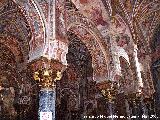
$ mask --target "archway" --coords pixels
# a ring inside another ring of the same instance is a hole
[[[16,3],[15,3],[11,0],[9,1],[3,0],[4,2],[0,8],[0,43],[2,43],[6,45],[12,50],[15,51],[12,53],[17,54],[18,57],[20,57],[22,56],[21,60],[17,62],[27,62],[30,48],[29,46],[29,42],[31,39],[31,30],[28,22],[26,17],[23,12]],[[16,47],[15,49],[13,48]]]
[[[86,46],[80,39],[78,36],[71,32],[70,31],[68,38],[69,42],[67,58],[68,67],[64,73],[63,77],[59,83],[57,83],[59,87],[60,88],[56,88],[60,91],[57,96],[60,102],[58,111],[59,111],[59,116],[57,111],[57,116],[59,120],[61,120],[60,114],[66,115],[65,116],[63,119],[70,120],[79,120],[82,114],[90,114],[88,112],[93,111],[93,105],[90,109],[88,106],[88,105],[92,104],[89,102],[95,99],[95,93],[93,90],[94,83],[93,78],[92,58],[92,57],[89,51]],[[85,113],[86,110],[87,112]]]

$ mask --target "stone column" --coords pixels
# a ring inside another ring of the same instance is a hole
[[[55,120],[55,107],[56,93],[55,88],[51,89],[41,89],[39,93],[39,120],[43,120],[47,118],[47,120]]]
[[[39,114],[39,120],[55,120],[55,110],[56,92],[56,83],[55,85],[56,80],[60,80],[62,75],[61,74],[64,68],[64,64],[63,66],[60,62],[54,60],[50,60],[46,58],[42,57],[38,59],[33,61],[32,62],[30,66],[33,71],[34,75],[33,73],[34,80],[38,83],[40,88],[39,95],[39,110],[38,116]]]

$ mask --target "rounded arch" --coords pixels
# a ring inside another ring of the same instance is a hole
[[[67,23],[67,31],[68,31],[73,28],[76,27],[80,27],[84,29],[88,32],[93,36],[95,40],[99,45],[103,54],[104,54],[107,66],[108,66],[109,62],[109,50],[107,44],[105,44],[105,43],[102,36],[100,32],[97,28],[96,25],[95,25],[88,19],[81,14],[77,12],[72,11],[73,12],[69,11],[71,12],[68,12]]]
[[[105,48],[102,42],[101,43],[102,38],[97,37],[100,36],[95,34],[94,33],[94,32],[90,30],[87,29],[84,24],[78,23],[74,23],[76,24],[72,23],[71,27],[70,25],[68,31],[70,31],[70,29],[73,29],[71,28],[76,26],[77,27],[81,27],[86,30],[94,37],[97,42],[98,44],[99,42],[99,45],[105,57],[106,62],[108,65],[109,61],[109,54],[107,50],[106,52],[106,46]],[[101,40],[100,40],[100,39],[101,39]]]
[[[77,12],[72,11],[68,11],[67,15],[67,19],[66,23],[67,27],[67,31],[74,31],[75,34],[83,41],[86,46],[91,46],[93,45],[86,43],[89,42],[82,37],[84,36],[79,34],[75,31],[77,30],[78,32],[79,28],[85,30],[92,38],[92,42],[96,43],[97,44],[96,48],[98,48],[100,52],[99,52],[100,54],[98,56],[99,58],[104,60],[102,69],[103,68],[106,68],[101,71],[99,70],[102,68],[96,68],[97,72],[98,70],[100,74],[105,72],[105,75],[102,75],[94,77],[94,79],[98,82],[104,81],[104,80],[108,79],[109,75],[109,69],[110,57],[108,45],[107,46],[106,41],[103,40],[103,37],[98,29],[96,25],[95,25],[88,19],[84,16],[78,12],[76,11]],[[94,49],[91,50],[96,53],[97,51]],[[96,64],[92,64],[92,66],[97,66]],[[93,58],[96,55],[92,55]],[[97,61],[99,60],[96,57]],[[95,61],[94,58],[93,61]],[[81,33],[80,31],[79,33]]]
[[[2,6],[0,9],[0,18],[1,16],[0,23],[1,32],[0,30],[0,36],[1,42],[0,40],[1,44],[2,42],[12,50],[13,50],[14,54],[18,54],[15,56],[21,56],[20,54],[24,55],[23,56],[23,60],[21,62],[24,60],[25,61],[27,61],[30,49],[29,42],[31,39],[32,35],[31,26],[30,26],[26,15],[18,5],[14,1],[10,0],[11,1],[5,1],[5,4],[2,4]],[[2,40],[5,39],[6,41]],[[11,42],[12,40],[13,42],[13,43]],[[14,48],[15,46],[15,50]]]
[[[66,109],[65,111],[69,110],[70,111],[70,115],[66,111],[66,118],[68,115],[71,117],[75,118],[74,116],[78,117],[78,119],[80,119],[80,115],[84,112],[85,108],[86,102],[88,103],[88,101],[94,99],[95,95],[95,92],[91,91],[91,89],[94,89],[94,85],[91,86],[91,85],[94,81],[93,80],[93,74],[92,61],[92,57],[86,45],[75,33],[70,31],[69,33],[68,31],[68,42],[69,40],[68,48],[68,52],[66,56],[68,65],[68,68],[66,69],[64,74],[60,82],[61,96],[61,104],[59,105],[60,109],[58,110]],[[57,113],[57,115],[59,114],[61,113]]]
[[[91,53],[91,60],[93,71],[93,79],[98,82],[102,81],[107,79],[109,70],[108,67],[108,63],[107,65],[106,60],[102,51],[99,46],[97,42],[92,35],[91,36],[89,32],[82,28],[82,29],[86,31],[86,35],[82,35],[78,34],[78,31],[73,31],[76,30],[81,30],[78,28],[79,29],[75,28],[77,29],[72,28],[74,29],[69,29],[71,30],[67,32],[68,34],[68,38],[71,39],[76,39],[76,38],[80,40],[86,47],[86,49],[88,49],[90,55]],[[71,42],[70,39],[69,42]]]
[[[26,18],[29,24],[29,26],[31,30],[31,39],[29,41],[29,45],[30,49],[29,54],[30,60],[34,59],[34,54],[35,56],[36,52],[42,50],[44,48],[47,41],[47,37],[46,28],[47,25],[45,15],[39,3],[40,1],[39,2],[35,0],[28,0],[30,1],[26,0],[27,1],[11,0],[15,2],[14,3],[18,5],[19,9],[23,12],[23,14]]]
[[[73,69],[71,70],[77,73],[73,74],[72,72],[72,77],[73,76],[77,77],[75,78],[79,78],[83,77],[81,78],[93,77],[93,68],[92,64],[93,60],[92,61],[93,57],[93,56],[91,52],[86,45],[76,34],[72,32],[68,32],[68,36],[69,44],[68,48],[67,59],[69,67],[69,69],[67,69],[68,74],[70,74],[71,72],[70,70]],[[83,75],[85,76],[80,76]],[[69,76],[68,77],[69,79]]]

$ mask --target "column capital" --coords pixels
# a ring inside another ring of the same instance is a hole
[[[139,103],[142,97],[141,93],[137,92],[131,92],[133,93],[126,94],[125,97],[128,101],[138,102],[139,100]]]
[[[60,62],[53,59],[49,59],[45,57],[43,57],[43,56],[39,58],[34,60],[33,61],[29,63],[29,67],[32,71],[32,72],[34,79],[34,80],[38,81],[40,87],[43,88],[53,88],[55,85],[56,80],[60,80],[62,76],[62,72],[65,70],[66,66],[61,63]]]
[[[117,82],[113,81],[106,81],[100,84],[97,84],[98,89],[100,90],[102,94],[110,103],[114,102],[116,94],[118,93],[118,87]]]

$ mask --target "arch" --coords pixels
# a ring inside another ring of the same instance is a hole
[[[93,75],[93,79],[98,82],[102,81],[107,79],[108,75],[108,71],[109,72],[107,67],[106,60],[98,44],[90,34],[90,32],[89,34],[86,30],[86,35],[79,35],[78,36],[77,31],[73,31],[76,29],[68,31],[68,38],[71,37],[73,39],[80,39],[86,47],[90,53],[92,58]],[[80,29],[75,28],[78,30]],[[82,29],[84,30],[83,27]],[[70,40],[69,42],[71,42]]]
[[[93,74],[92,61],[92,57],[89,50],[88,51],[87,47],[79,37],[70,31],[68,38],[69,43],[68,48],[68,54],[66,55],[67,59],[68,67],[65,71],[63,76],[60,82],[60,87],[57,89],[60,89],[60,98],[57,94],[59,101],[61,101],[61,104],[59,104],[59,111],[56,115],[60,117],[61,112],[65,110],[61,110],[63,109],[68,109],[64,111],[69,111],[71,112],[65,114],[66,118],[69,116],[73,119],[80,119],[80,116],[85,110],[87,103],[95,97],[95,91],[94,93],[90,90],[94,88],[94,84],[91,88],[91,83],[93,83],[93,77],[92,79]],[[67,101],[64,103],[65,99]],[[72,33],[72,37],[71,35]]]
[[[6,4],[3,4],[1,8],[0,15],[1,18],[0,21],[1,24],[0,25],[1,28],[0,35],[1,42],[5,43],[9,48],[15,52],[14,54],[16,54],[16,51],[20,53],[17,53],[17,56],[21,54],[23,55],[23,60],[21,62],[24,60],[25,62],[28,59],[29,49],[30,51],[29,42],[31,38],[31,28],[29,24],[26,16],[22,10],[16,3],[11,0],[10,1],[6,1]],[[10,44],[13,39],[13,46]],[[1,39],[6,39],[8,43]],[[14,46],[15,47],[17,48],[14,50]]]
[[[81,82],[81,79],[88,79],[89,77],[93,77],[93,69],[92,64],[93,60],[92,60],[93,58],[90,52],[85,43],[83,43],[83,41],[77,36],[73,33],[69,33],[73,35],[67,36],[69,37],[68,39],[70,42],[68,47],[68,51],[67,58],[68,64],[69,66],[67,70],[68,74],[71,74],[73,78],[73,75],[75,79],[80,78],[82,78],[77,82]],[[72,78],[68,76],[69,79],[72,80]],[[74,73],[75,71],[75,75]]]
[[[104,43],[103,38],[96,26],[88,19],[78,12],[70,11],[68,12],[67,21],[67,31],[68,31],[74,27],[78,26],[81,27],[89,32],[95,39],[99,45],[105,57],[106,63],[108,66],[109,60],[109,53],[108,46],[105,44]]]
[[[42,8],[41,8],[39,3],[35,0],[28,0],[30,1],[26,0],[27,1],[11,0],[14,1],[16,5],[17,4],[25,16],[29,24],[31,30],[32,36],[29,42],[30,49],[29,54],[30,61],[35,58],[33,57],[42,53],[45,45],[47,41],[47,35],[46,31],[47,25],[44,13],[43,14]],[[38,53],[39,52],[41,53]]]
[[[80,28],[86,31],[87,31],[87,32],[92,38],[92,42],[96,43],[97,45],[96,49],[97,47],[101,52],[100,51],[101,55],[99,57],[101,56],[101,59],[104,59],[104,64],[103,64],[105,67],[105,71],[103,68],[103,72],[99,72],[100,74],[105,72],[105,75],[102,75],[98,77],[95,76],[94,79],[98,82],[108,79],[109,73],[109,67],[110,57],[109,50],[107,45],[103,39],[102,34],[101,36],[100,32],[94,24],[81,14],[76,11],[77,12],[71,11],[69,11],[67,15],[68,15],[67,18],[67,31],[71,31],[75,33],[84,43],[85,44],[87,45],[85,46],[89,46],[89,45],[86,41],[88,40],[84,40],[83,35],[81,35],[76,32],[74,32]],[[94,51],[93,49],[92,51],[96,53],[95,49]],[[96,64],[91,64],[94,66],[96,66]],[[97,69],[97,71],[99,70],[101,69]],[[93,54],[92,57],[94,56]],[[98,47],[99,45],[99,49]]]

